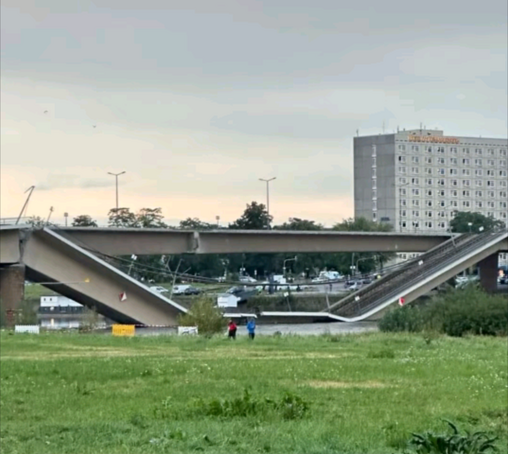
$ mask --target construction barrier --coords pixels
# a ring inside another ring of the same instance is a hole
[[[112,335],[115,336],[134,336],[135,334],[135,325],[129,325],[116,324],[112,325]]]

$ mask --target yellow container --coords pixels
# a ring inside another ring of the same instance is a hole
[[[116,325],[112,325],[112,335],[115,336],[134,336],[135,334],[135,325],[130,325],[114,324]]]

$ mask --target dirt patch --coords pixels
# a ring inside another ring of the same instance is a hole
[[[306,385],[315,388],[365,388],[369,389],[374,388],[386,388],[391,386],[384,383],[375,381],[355,382],[333,381],[322,381],[314,380],[306,383]]]

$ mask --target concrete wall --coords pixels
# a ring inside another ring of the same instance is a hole
[[[24,297],[25,267],[22,265],[14,265],[10,266],[4,266],[0,267],[0,310],[4,313],[8,310],[16,310],[20,302],[23,301]]]

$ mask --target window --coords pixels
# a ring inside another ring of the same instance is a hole
[[[414,217],[418,217],[420,216],[420,212],[417,210],[413,210],[412,212],[412,216]]]
[[[445,148],[443,147],[438,147],[437,150],[438,153],[443,154],[444,154],[445,150]]]
[[[399,225],[402,228],[406,228],[407,224],[407,222],[405,221],[401,221],[400,220]]]
[[[432,175],[432,168],[426,168],[425,171],[426,174],[428,175]]]
[[[419,185],[419,178],[412,178],[411,181],[411,183],[415,185]]]
[[[445,158],[442,158],[442,157],[438,159],[438,163],[444,165],[445,163]]]
[[[411,172],[414,174],[419,174],[419,168],[417,167],[412,167]]]
[[[432,148],[430,145],[428,148],[427,146],[427,151],[428,153],[432,153]]]
[[[457,158],[450,158],[450,164],[453,165],[457,165],[458,163],[458,162]]]
[[[407,184],[407,179],[405,178],[399,178],[399,183],[402,184]]]
[[[481,201],[476,201],[476,208],[483,208],[483,202]]]
[[[481,187],[483,185],[483,181],[481,180],[476,180],[476,182],[475,182],[477,187]]]
[[[398,161],[402,163],[405,163],[406,161],[406,156],[398,156]]]
[[[442,221],[438,223],[438,227],[444,229],[446,229],[447,225],[445,221]]]
[[[413,222],[412,224],[415,229],[419,228],[419,222],[417,221],[413,221]]]
[[[471,175],[470,174],[470,169],[462,169],[462,175],[467,176]]]
[[[482,159],[475,159],[474,162],[476,166],[482,166]]]
[[[399,150],[405,151],[404,150],[406,149],[405,145],[400,145],[398,146]]]
[[[505,149],[500,149],[499,154],[501,156],[507,156],[507,150]]]
[[[506,180],[503,180],[499,181],[499,186],[502,187],[507,187],[507,185],[508,185]]]
[[[377,217],[377,213],[373,212],[372,215],[373,222],[374,221],[376,221]]]
[[[453,207],[458,207],[458,202],[457,200],[453,200],[450,202],[450,206]]]
[[[493,198],[495,197],[495,192],[493,191],[488,191],[488,197]]]
[[[507,192],[505,191],[500,191],[499,194],[501,198],[507,198]]]
[[[442,208],[446,207],[446,202],[443,200],[441,200],[440,203],[440,207],[444,207]]]
[[[377,210],[377,202],[376,200],[372,202],[372,210],[375,211]]]
[[[507,175],[507,171],[505,170],[500,170],[499,172],[499,176],[504,177],[508,176]]]
[[[489,149],[488,148],[487,153],[490,156],[494,156],[495,154],[495,153],[494,149]]]
[[[495,181],[493,180],[488,180],[487,182],[487,186],[490,187],[494,187],[495,185]]]
[[[487,212],[487,216],[490,217],[494,217],[494,212]]]
[[[415,145],[414,144],[411,148],[412,151],[419,151],[419,147]]]
[[[415,163],[419,163],[419,156],[413,156],[412,158],[412,162]]]
[[[487,176],[494,176],[494,170],[489,170],[491,169],[487,170]]]
[[[469,187],[470,185],[470,180],[468,179],[464,179],[466,180],[462,180],[463,186],[464,187]]]
[[[456,190],[452,190],[451,192],[451,196],[453,197],[457,197],[458,195],[458,191]]]
[[[439,170],[439,174],[441,175],[445,175],[446,173],[445,169],[444,168],[440,168]]]
[[[372,162],[372,167],[376,167],[377,163],[377,161],[376,157],[373,157]]]
[[[450,150],[451,153],[453,154],[457,154],[457,148],[455,147],[451,147]]]
[[[478,176],[482,176],[483,174],[483,169],[475,169],[475,175]]]
[[[440,179],[439,181],[439,185],[441,186],[445,186],[445,179]]]
[[[465,197],[470,197],[470,192],[469,190],[465,190],[463,191],[462,192],[462,196]]]
[[[433,193],[433,191],[431,190],[427,190],[426,193],[427,196],[432,197]]]
[[[406,167],[399,167],[399,173],[404,174],[406,173]]]
[[[462,152],[465,155],[469,155],[470,153],[470,152],[469,148],[464,148],[463,147]]]
[[[462,160],[462,164],[465,165],[470,165],[470,160],[469,158],[465,158],[463,159]]]
[[[427,207],[432,207],[433,203],[431,200],[428,200],[426,203]]]
[[[400,202],[400,206],[405,207],[407,206],[407,202],[406,199],[401,199]]]
[[[431,218],[433,216],[433,212],[429,210],[430,211],[425,211],[425,217],[427,217]]]
[[[470,201],[463,201],[462,204],[462,206],[467,208],[470,207]]]
[[[483,191],[479,190],[475,192],[475,196],[478,197],[483,197]]]
[[[501,214],[501,218],[506,219],[507,217],[507,212],[502,212]]]
[[[433,179],[427,179],[425,180],[427,185],[432,185],[433,183]]]
[[[506,201],[503,201],[499,202],[499,207],[501,208],[505,208],[507,207],[507,203]]]
[[[506,160],[500,160],[499,162],[499,166],[502,167],[506,167]]]
[[[495,202],[493,201],[488,201],[487,204],[488,208],[493,208],[491,209],[495,208]]]
[[[418,199],[414,199],[413,201],[412,199],[412,206],[419,206],[420,204],[419,205],[419,201]]]
[[[405,196],[407,192],[405,188],[399,188],[399,194]]]
[[[439,211],[438,213],[438,217],[442,217],[442,218],[446,217],[446,212],[442,210],[443,211]]]
[[[401,210],[400,212],[400,216],[402,217],[406,217],[407,215],[407,214],[406,210]]]
[[[481,149],[475,149],[475,154],[477,155],[481,155],[483,154],[483,150]]]
[[[442,197],[446,197],[446,191],[444,190],[440,190],[439,193],[440,196]]]
[[[458,180],[454,179],[452,180],[451,181],[451,186],[454,187],[458,186]]]
[[[432,157],[426,157],[425,159],[425,163],[430,164],[432,164]]]
[[[414,195],[418,195],[416,196],[420,195],[420,190],[418,189],[414,189],[416,188],[412,189],[412,194]]]
[[[488,160],[487,161],[487,165],[490,166],[495,166],[495,160],[491,159],[490,159]]]

